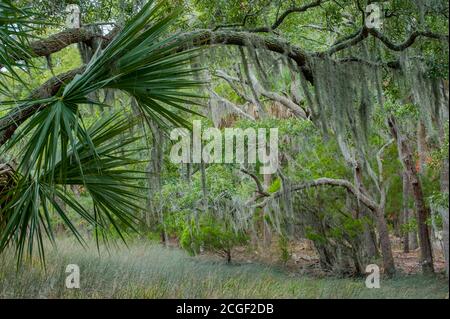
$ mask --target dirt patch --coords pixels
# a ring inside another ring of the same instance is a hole
[[[403,253],[402,242],[400,238],[393,237],[391,240],[393,249],[393,253],[396,266],[400,271],[406,274],[416,274],[421,273],[420,256],[420,249],[411,250],[409,253]],[[443,251],[439,243],[436,243],[433,248],[434,266],[436,272],[445,272],[445,261]]]

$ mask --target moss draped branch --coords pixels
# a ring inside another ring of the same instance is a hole
[[[300,70],[308,81],[313,82],[312,72],[308,67],[308,53],[299,47],[291,45],[288,41],[272,36],[263,36],[250,32],[223,30],[213,31],[208,29],[204,29],[180,34],[176,39],[189,38],[194,46],[225,45],[247,46],[251,45],[284,55],[295,61]],[[85,28],[65,30],[46,39],[39,40],[30,44],[33,57],[47,56],[59,51],[72,44],[82,42],[88,42],[100,37],[104,40],[102,44],[104,48],[121,29],[117,27],[107,35],[103,36]],[[325,54],[329,55],[354,45],[366,38],[371,34],[379,39],[390,49],[396,51],[401,51],[412,45],[418,37],[426,37],[431,39],[448,41],[448,35],[441,35],[429,32],[414,31],[403,43],[396,44],[388,39],[385,35],[374,29],[363,28],[353,37],[348,38],[332,47],[327,52],[315,54],[318,55]],[[19,125],[41,109],[43,105],[38,104],[25,110],[15,110],[0,119],[0,147],[13,135]],[[56,76],[45,83],[34,91],[30,98],[35,99],[48,97],[55,94],[63,84],[72,80],[75,75],[83,72],[83,67],[81,67]],[[321,0],[297,9],[291,8],[292,13],[308,9],[311,7],[320,5]],[[280,22],[289,14],[289,10],[279,18]],[[15,56],[18,61],[27,57]]]
[[[286,55],[293,59],[304,73],[307,78],[312,81],[312,73],[306,68],[307,62],[307,54],[301,49],[291,45],[287,42],[273,37],[263,37],[246,32],[224,31],[199,30],[180,34],[177,39],[187,38],[191,39],[194,46],[219,45],[230,45],[245,46],[251,43],[256,43],[271,51]],[[0,119],[0,146],[6,143],[20,125],[37,112],[42,109],[43,105],[37,104],[24,110],[14,110]],[[41,40],[36,44],[32,44],[32,47],[39,48],[35,53],[36,56],[42,55],[45,56],[51,51],[55,51],[57,46],[60,50],[72,43],[76,39],[87,41],[86,34],[83,29],[72,29],[68,32],[64,31],[60,34],[49,38],[48,42]],[[69,82],[78,74],[83,72],[84,68],[81,67],[56,76],[52,78],[35,90],[29,99],[42,99],[56,94],[62,85]],[[54,39],[61,39],[62,35],[67,35],[70,34],[67,41],[57,41]],[[108,36],[103,43],[105,47],[113,37]],[[77,31],[81,32],[79,36],[73,36]]]
[[[323,186],[340,187],[345,189],[353,195],[358,200],[373,212],[377,212],[379,210],[379,206],[377,203],[360,191],[358,191],[354,185],[350,182],[346,180],[342,179],[320,178],[315,180],[296,185],[294,185],[290,188],[290,192],[297,192],[306,189],[319,187]],[[269,200],[279,198],[282,196],[284,191],[279,191],[270,195],[263,201],[255,205],[257,207],[264,207]]]

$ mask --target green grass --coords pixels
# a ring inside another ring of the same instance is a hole
[[[0,298],[445,298],[448,294],[448,282],[441,278],[417,276],[398,277],[390,280],[381,280],[381,289],[369,289],[365,287],[364,279],[318,278],[303,276],[292,276],[279,269],[256,264],[228,265],[219,260],[189,257],[182,251],[175,248],[164,248],[156,244],[148,243],[131,243],[129,248],[123,247],[111,248],[109,255],[105,249],[100,249],[100,255],[94,247],[86,250],[68,240],[58,241],[58,251],[48,249],[46,272],[37,263],[33,266],[26,265],[17,272],[13,254],[4,253],[0,261]],[[65,269],[68,264],[79,264],[81,272],[81,289],[66,289],[65,284]]]

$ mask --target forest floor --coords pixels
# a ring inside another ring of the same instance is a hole
[[[244,262],[238,260],[230,266],[214,256],[191,257],[176,247],[163,247],[157,243],[130,242],[128,248],[121,245],[108,249],[101,247],[99,254],[94,244],[86,249],[68,239],[58,240],[58,250],[49,248],[46,257],[46,270],[39,264],[37,259],[16,271],[16,264],[12,253],[7,252],[0,260],[0,298],[448,298],[448,281],[441,275],[426,277],[419,274],[401,274],[393,279],[381,279],[381,289],[366,289],[364,278],[339,278],[331,276],[317,276],[290,271],[289,268],[273,264],[269,265],[248,260]],[[80,289],[67,289],[65,285],[66,275],[65,271],[68,264],[77,264],[80,268]]]
[[[300,274],[306,274],[316,276],[324,276],[329,274],[323,272],[320,268],[319,259],[313,247],[313,243],[308,240],[299,241],[289,244],[288,250],[290,254],[290,258],[284,262],[280,262],[280,249],[277,239],[273,238],[267,246],[257,250],[251,250],[247,248],[236,248],[233,252],[234,260],[243,263],[261,263],[276,266],[281,264],[288,270]],[[397,270],[404,275],[420,274],[422,270],[420,266],[420,249],[411,250],[409,253],[404,253],[402,243],[399,238],[392,236],[391,240],[394,258]],[[442,249],[436,244],[433,251],[434,257],[434,265],[436,273],[441,273],[445,271],[445,261]]]

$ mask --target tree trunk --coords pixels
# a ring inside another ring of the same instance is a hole
[[[417,135],[417,142],[418,158],[419,162],[418,169],[418,173],[422,174],[424,171],[426,167],[426,160],[428,149],[427,143],[426,139],[427,139],[425,126],[422,120],[419,120],[418,124]]]
[[[439,210],[442,217],[443,223],[443,244],[444,248],[445,266],[446,274],[448,278],[449,274],[449,212],[448,208],[441,207]]]
[[[408,226],[409,220],[409,209],[408,205],[409,191],[409,184],[407,179],[407,175],[404,171],[402,175],[403,188],[402,209],[403,212],[402,217],[402,224]],[[404,253],[409,253],[410,248],[409,245],[409,228],[407,232],[406,228],[405,227],[403,230],[403,249]]]
[[[148,182],[149,187],[148,196],[148,210],[145,215],[146,227],[151,228],[159,223],[162,228],[160,234],[162,244],[167,244],[167,234],[165,230],[164,214],[159,207],[155,207],[153,198],[161,189],[161,178],[163,159],[163,151],[164,137],[161,129],[156,122],[150,121],[150,126],[152,133],[152,138],[151,158],[147,168]]]
[[[427,220],[429,216],[429,210],[426,206],[421,183],[418,177],[412,162],[412,154],[407,155],[411,160],[406,160],[407,164],[410,182],[413,192],[414,201],[417,209],[418,224],[419,238],[419,244],[421,249],[422,269],[424,273],[433,273],[434,269],[432,251],[428,225],[427,224]]]
[[[446,134],[448,134],[449,112],[449,96],[448,81],[442,82],[442,89],[443,95],[441,111],[440,131],[439,138],[441,147],[446,147]],[[445,262],[446,274],[449,278],[449,207],[443,207],[438,210],[443,220],[443,229],[442,233],[444,250]],[[448,148],[447,148],[445,156],[442,162],[440,181],[441,192],[448,197],[449,191],[449,159]]]
[[[201,180],[202,193],[202,197],[203,209],[204,213],[207,213],[209,210],[208,196],[207,181],[206,171],[205,164],[202,159],[200,164]]]
[[[443,231],[442,233],[444,250],[445,264],[447,278],[449,275],[449,209],[446,207],[440,207],[439,212],[442,218],[443,222]],[[441,192],[445,194],[449,194],[449,161],[448,156],[443,162],[441,170]]]
[[[381,249],[382,253],[384,270],[386,275],[390,277],[394,275],[396,271],[395,266],[389,235],[389,232],[383,210],[378,210],[374,213],[376,214],[377,228],[379,235]]]
[[[228,264],[231,264],[232,260],[231,249],[228,249],[226,252],[226,259]]]
[[[377,240],[375,232],[373,228],[370,224],[366,223],[364,223],[363,237],[364,239],[364,249],[366,254],[369,259],[370,260],[379,256],[379,252],[377,246]],[[370,216],[371,216],[367,210],[363,209],[361,212],[361,216],[366,218]]]
[[[10,194],[11,189],[15,187],[14,170],[13,168],[7,161],[0,158],[0,217],[0,230],[4,228],[8,224],[9,220],[7,212],[2,210],[7,206],[9,201],[11,197],[11,192]]]
[[[409,208],[410,190],[408,176],[405,171],[402,175],[403,185],[403,191],[402,214],[402,224],[406,226],[403,232],[403,252],[407,253],[418,248],[417,238],[417,234],[414,230],[410,230],[409,227],[411,220],[414,216],[414,212]]]
[[[265,248],[269,248],[272,243],[272,234],[270,229],[270,225],[267,223],[266,218],[262,218],[263,232],[263,244]],[[270,174],[265,174],[263,175],[264,183],[264,190],[267,191],[267,190],[270,186],[272,182],[272,175]],[[266,206],[263,210],[263,216],[265,216],[267,207],[266,209]]]
[[[398,130],[395,120],[391,115],[388,120],[388,124],[393,138],[397,141],[399,156],[408,178],[417,212],[419,239],[419,243],[421,250],[421,264],[423,273],[434,273],[432,250],[428,226],[426,223],[429,216],[429,210],[425,203],[425,201],[421,183],[415,165],[412,152],[404,136],[402,136]]]
[[[410,250],[415,250],[419,248],[419,246],[417,232],[416,230],[411,230],[408,235],[409,245]],[[409,222],[412,218],[416,218],[416,214],[414,210],[410,209],[409,208],[408,214]]]

